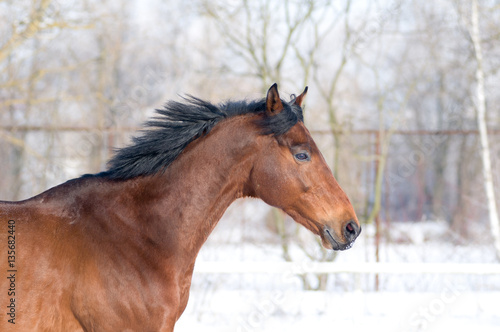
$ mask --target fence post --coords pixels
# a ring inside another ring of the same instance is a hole
[[[374,219],[375,223],[375,259],[378,264],[380,261],[380,256],[379,252],[380,246],[380,210],[376,214]],[[381,155],[380,146],[380,131],[376,131],[375,134],[375,174],[378,174],[380,165],[380,159]],[[377,272],[375,275],[375,291],[379,291],[379,275]]]

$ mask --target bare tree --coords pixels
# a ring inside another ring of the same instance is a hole
[[[303,2],[262,0],[256,1],[243,0],[231,6],[224,2],[205,1],[202,12],[212,20],[227,46],[243,66],[232,67],[225,62],[226,69],[241,77],[251,76],[257,79],[263,91],[273,82],[289,82],[298,89],[315,81],[320,94],[327,103],[331,126],[335,133],[339,135],[339,121],[336,114],[334,99],[336,95],[337,84],[354,46],[348,17],[351,9],[351,1],[347,1],[344,6],[328,1],[307,1]],[[280,238],[284,259],[291,262],[294,258],[289,250],[290,234],[298,232],[295,225],[285,226],[285,216],[280,211],[272,211],[273,226]],[[319,62],[318,53],[325,52],[335,35],[335,31],[346,34],[341,47],[342,57],[334,67],[328,66],[327,76],[321,66],[321,61],[332,63],[336,56],[331,54]],[[337,255],[326,252],[319,243],[313,248],[309,248],[299,241],[299,247],[309,260],[332,261]],[[303,275],[302,280],[306,289],[325,289],[328,276],[323,275],[313,282]],[[340,138],[336,140],[337,146],[334,153],[340,153]],[[311,115],[306,109],[306,118],[312,119]],[[328,81],[326,87],[322,88],[324,80]],[[334,173],[337,165],[333,165]],[[333,79],[331,74],[333,69]]]
[[[486,99],[484,82],[485,76],[484,71],[483,56],[481,44],[481,37],[479,25],[479,11],[478,0],[473,0],[472,2],[470,35],[472,40],[475,52],[475,58],[477,63],[476,72],[477,123],[479,128],[481,148],[481,156],[483,167],[483,171],[484,183],[488,205],[490,227],[496,250],[497,259],[500,259],[500,222],[496,204],[495,194],[493,182],[493,177],[491,168],[490,145],[488,137],[486,122]]]
[[[23,28],[19,26],[15,26],[9,38],[0,48],[0,63],[4,61],[8,56],[26,40],[31,38],[44,29],[53,27],[43,23],[47,18],[49,9],[52,2],[52,0],[44,0],[40,1],[32,1],[29,17]]]

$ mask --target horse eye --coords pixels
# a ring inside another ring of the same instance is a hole
[[[295,153],[295,158],[299,161],[309,161],[310,159],[310,157],[308,153],[306,152],[301,152],[296,154]]]

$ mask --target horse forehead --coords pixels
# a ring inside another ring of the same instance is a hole
[[[285,135],[286,135],[288,140],[293,144],[312,143],[313,141],[309,131],[308,130],[305,126],[304,123],[299,121],[299,122],[292,127]]]

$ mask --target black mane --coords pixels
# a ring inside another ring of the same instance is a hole
[[[261,113],[265,115],[257,122],[262,129],[262,134],[279,136],[286,132],[299,121],[303,121],[302,109],[293,103],[293,97],[290,103],[282,101],[285,110],[273,116],[267,116],[265,112],[266,104],[265,100],[228,102],[217,105],[189,96],[184,103],[170,101],[161,109],[156,110],[158,116],[144,124],[152,130],[144,130],[142,136],[134,137],[131,145],[117,150],[114,156],[108,163],[108,170],[96,175],[114,179],[129,179],[134,177],[155,174],[163,171],[176,159],[189,143],[198,138],[209,133],[218,122],[226,118],[251,113]]]

